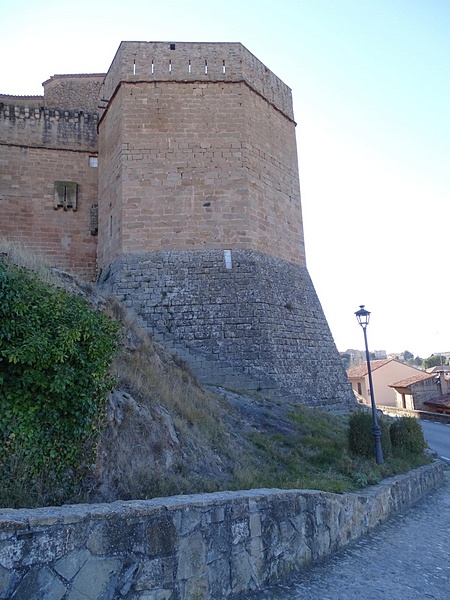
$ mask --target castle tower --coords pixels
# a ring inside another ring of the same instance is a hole
[[[122,299],[141,319],[150,332],[188,362],[203,382],[259,391],[273,396],[336,409],[353,403],[353,397],[331,335],[306,268],[293,111],[290,89],[239,43],[178,43],[122,42],[104,81],[102,95],[106,104],[99,122],[99,204],[98,259],[102,284]]]

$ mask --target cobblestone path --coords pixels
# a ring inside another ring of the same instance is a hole
[[[415,505],[394,517],[370,534],[347,548],[308,568],[286,584],[279,584],[258,593],[245,595],[245,600],[441,600],[450,600],[450,468],[444,486]]]

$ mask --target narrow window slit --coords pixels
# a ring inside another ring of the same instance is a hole
[[[190,61],[189,59],[188,68],[188,72],[191,73],[192,71],[191,59]]]
[[[137,74],[136,73],[136,62],[134,58],[133,63],[133,75]]]
[[[152,58],[151,65],[151,73],[154,74],[154,62]]]
[[[209,73],[208,72],[208,69],[207,60],[205,60],[205,74]]]
[[[223,74],[225,74],[226,70],[226,65],[225,60],[223,60],[222,71]]]
[[[172,62],[173,61],[169,60],[169,73],[173,72],[172,71]]]

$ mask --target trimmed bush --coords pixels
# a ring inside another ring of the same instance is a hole
[[[349,424],[348,437],[349,449],[355,455],[367,458],[372,458],[375,454],[375,450],[374,439],[372,429],[372,416],[370,412],[360,411],[355,411],[350,415]],[[386,460],[392,453],[392,449],[389,424],[382,416],[377,418],[381,431],[381,441],[383,456]]]
[[[391,424],[390,431],[391,442],[394,450],[398,450],[408,452],[415,454],[421,454],[427,446],[424,437],[422,429],[418,420],[412,417],[402,417]]]

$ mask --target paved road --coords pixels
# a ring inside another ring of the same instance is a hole
[[[450,465],[450,424],[434,422],[425,420],[419,420],[423,430],[425,439],[431,448],[436,451],[442,460]]]
[[[446,485],[427,497],[419,503],[391,519],[368,536],[320,563],[307,569],[288,585],[277,585],[261,593],[245,596],[246,600],[433,600],[450,600],[450,469],[446,475]]]

